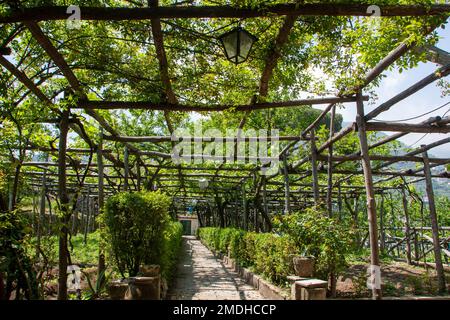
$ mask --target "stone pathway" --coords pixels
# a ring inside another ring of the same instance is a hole
[[[236,273],[226,268],[222,262],[214,257],[212,253],[198,240],[192,236],[183,236],[183,243],[182,254],[177,269],[177,276],[168,295],[168,299],[181,300],[263,300],[264,298],[260,293],[251,286],[246,284]]]

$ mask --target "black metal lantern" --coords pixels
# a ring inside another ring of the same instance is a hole
[[[221,42],[225,52],[227,59],[236,64],[242,63],[247,59],[252,48],[254,42],[257,41],[257,38],[241,27],[238,27],[220,36],[219,39]]]

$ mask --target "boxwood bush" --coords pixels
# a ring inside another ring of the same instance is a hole
[[[292,260],[294,255],[307,255],[314,256],[316,263],[315,276],[327,281],[331,274],[337,275],[347,266],[345,257],[351,245],[350,234],[331,218],[316,210],[307,210],[307,211],[279,217],[274,220],[275,233],[258,233],[230,228],[218,228],[208,227],[199,229],[199,236],[206,245],[213,250],[227,255],[235,259],[240,266],[252,268],[255,272],[262,275],[274,283],[279,284],[285,284],[287,275],[294,275]]]
[[[294,242],[289,237],[268,233],[263,233],[247,232],[243,230],[230,228],[218,228],[208,227],[199,229],[199,236],[207,246],[217,252],[228,255],[239,263],[242,267],[249,267],[274,283],[281,284],[285,281],[287,276],[293,274],[294,270],[291,261],[292,259],[290,255],[296,250]]]
[[[140,265],[147,264],[157,264],[161,266],[161,271],[163,276],[170,278],[173,270],[181,243],[182,227],[179,222],[172,222],[169,213],[169,208],[171,200],[168,196],[158,191],[154,192],[123,192],[112,196],[106,201],[104,213],[101,219],[105,226],[105,235],[111,250],[111,255],[119,271],[123,277],[128,276],[132,277],[138,274]]]

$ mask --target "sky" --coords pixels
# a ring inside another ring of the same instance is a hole
[[[441,97],[442,91],[437,85],[437,81],[428,86],[404,100],[396,104],[389,110],[380,114],[375,118],[378,120],[389,120],[389,121],[406,119],[423,114],[439,107],[450,101],[450,96],[445,97]],[[384,73],[387,77],[382,80],[380,85],[375,91],[379,97],[377,101],[373,106],[365,102],[365,112],[366,114],[382,103],[386,101],[432,73],[441,66],[434,63],[429,62],[421,64],[415,68],[400,73],[396,70],[388,71]],[[422,144],[427,144],[450,136],[450,134],[439,134],[435,133],[426,135],[424,138],[418,141],[425,134],[421,133],[412,133],[398,139],[407,146],[418,147]],[[438,33],[441,38],[436,46],[450,53],[450,29],[440,29]],[[355,103],[351,104],[345,104],[345,109],[338,109],[338,112],[343,115],[344,122],[354,122],[356,113]],[[447,116],[450,116],[450,104],[441,109],[416,119],[409,121],[405,121],[405,123],[418,123],[434,116],[442,116],[448,111]],[[430,150],[429,154],[436,157],[450,157],[450,144],[445,144]],[[387,134],[393,134],[393,132],[384,132]],[[450,80],[449,75],[445,79]]]

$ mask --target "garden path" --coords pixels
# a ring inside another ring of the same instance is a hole
[[[230,270],[219,260],[198,240],[192,236],[184,236],[183,240],[182,255],[178,264],[177,269],[176,278],[168,295],[168,299],[181,300],[261,300],[265,298],[256,290],[251,286],[245,283],[236,272]]]

